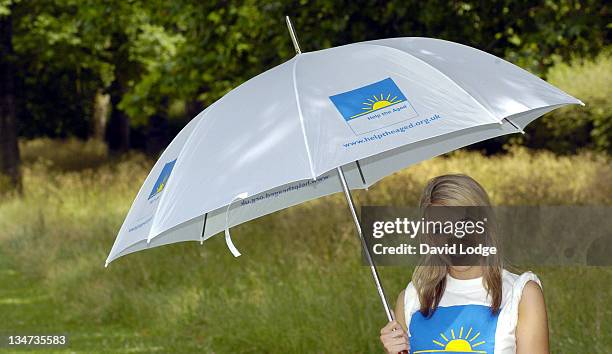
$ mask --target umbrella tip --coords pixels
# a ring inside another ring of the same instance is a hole
[[[301,51],[295,30],[292,24],[290,17],[286,15],[285,17],[286,23],[294,48],[296,52],[296,54],[301,54]]]

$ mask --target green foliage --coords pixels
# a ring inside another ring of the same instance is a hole
[[[332,2],[323,0],[277,1],[207,2],[189,0],[167,1],[145,1],[51,0],[25,1],[0,0],[0,15],[7,15],[11,7],[15,22],[14,44],[21,70],[21,130],[24,135],[86,136],[92,113],[91,103],[97,90],[102,89],[120,97],[114,108],[126,112],[135,125],[146,125],[153,114],[166,114],[169,101],[200,108],[210,104],[234,87],[294,55],[284,22],[284,14],[292,16],[303,50],[310,51],[370,39],[403,36],[424,36],[441,38],[471,45],[507,59],[537,74],[544,75],[555,62],[566,61],[574,57],[593,57],[605,46],[609,25],[609,6],[602,1],[590,0],[535,1],[531,0],[482,2],[478,1],[380,1]],[[604,136],[599,125],[593,135]]]
[[[222,237],[216,236],[200,245],[196,242],[169,245],[129,255],[104,268],[104,260],[132,200],[153,162],[138,154],[118,160],[102,160],[100,166],[82,169],[55,159],[52,169],[43,161],[72,154],[79,146],[76,140],[65,145],[47,140],[21,143],[25,156],[40,155],[40,160],[29,159],[24,168],[24,197],[0,199],[0,307],[3,311],[0,332],[18,329],[25,333],[43,329],[71,334],[70,352],[238,352],[245,353],[346,352],[368,353],[381,351],[377,331],[386,322],[367,267],[361,265],[358,242],[342,195],[333,195],[284,210],[236,227],[232,236],[244,255],[237,260],[229,254]],[[415,205],[428,178],[448,172],[467,172],[483,184],[495,203],[507,205],[612,204],[612,167],[609,156],[589,153],[559,157],[547,152],[530,153],[524,149],[514,149],[510,154],[489,158],[475,152],[460,152],[421,163],[387,178],[368,190],[354,193],[358,204]],[[612,279],[611,268],[534,268],[542,280],[550,319],[552,353],[605,352],[612,344],[610,293],[603,291]],[[395,297],[410,279],[411,268],[385,267],[379,270],[390,297]],[[98,160],[100,152],[82,142],[80,156],[84,162]],[[576,311],[576,302],[581,302],[581,311]]]
[[[554,132],[555,138],[562,138],[579,130],[586,131],[590,137],[586,145],[602,151],[612,152],[612,50],[600,54],[594,61],[584,61],[574,60],[571,65],[565,64],[560,64],[554,67],[549,74],[549,81],[577,97],[581,98],[586,105],[585,109],[567,108],[551,115],[546,119],[547,124]],[[558,121],[556,126],[552,121]]]
[[[574,60],[569,64],[561,62],[552,67],[548,75],[549,82],[585,102],[585,107],[578,106],[566,107],[555,111],[543,117],[540,122],[526,131],[531,135],[526,142],[528,146],[549,149],[558,153],[568,153],[575,152],[578,147],[584,147],[605,152],[612,153],[612,89],[612,51],[607,50],[592,60]]]

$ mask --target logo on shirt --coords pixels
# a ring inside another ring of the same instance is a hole
[[[464,334],[464,326],[461,326],[459,331],[455,332],[455,329],[450,329],[450,332],[440,334],[439,338],[431,340],[433,344],[441,348],[437,349],[416,351],[413,353],[430,353],[434,352],[447,353],[487,353],[487,351],[475,349],[487,342],[483,340],[477,341],[482,333],[474,330],[472,326]]]
[[[498,314],[492,314],[489,306],[480,305],[459,305],[446,307],[438,307],[431,317],[425,317],[418,311],[412,315],[410,326],[410,342],[412,353],[444,353],[448,354],[467,353],[492,354],[495,346],[495,335],[497,327]]]

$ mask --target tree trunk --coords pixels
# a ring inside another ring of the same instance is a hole
[[[129,117],[122,111],[118,107],[118,105],[122,99],[123,91],[120,83],[115,79],[110,88],[110,92],[111,112],[106,134],[109,149],[116,152],[124,152],[128,150],[130,146],[130,126]]]
[[[12,15],[0,17],[0,174],[7,176],[11,184],[19,190],[21,190],[21,180],[19,150],[17,136],[16,114],[14,64],[14,56],[12,44]]]
[[[106,131],[106,127],[109,115],[110,105],[110,97],[108,94],[104,94],[102,90],[97,90],[94,98],[93,107],[93,112],[92,133],[91,137],[95,140],[100,141],[104,141]]]
[[[168,120],[168,98],[164,96],[161,101],[159,110],[154,115],[150,117],[147,129],[146,151],[149,155],[156,156],[165,149],[169,142],[168,139],[168,131],[169,127]]]

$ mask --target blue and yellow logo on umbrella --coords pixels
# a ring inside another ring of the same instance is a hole
[[[332,102],[347,122],[348,121],[357,118],[382,109],[389,107],[407,100],[405,96],[391,78],[386,79],[349,91],[335,95],[329,97]]]
[[[169,162],[165,164],[152,189],[148,198],[149,200],[163,191],[167,183],[169,177],[176,162],[176,158],[175,160]]]

